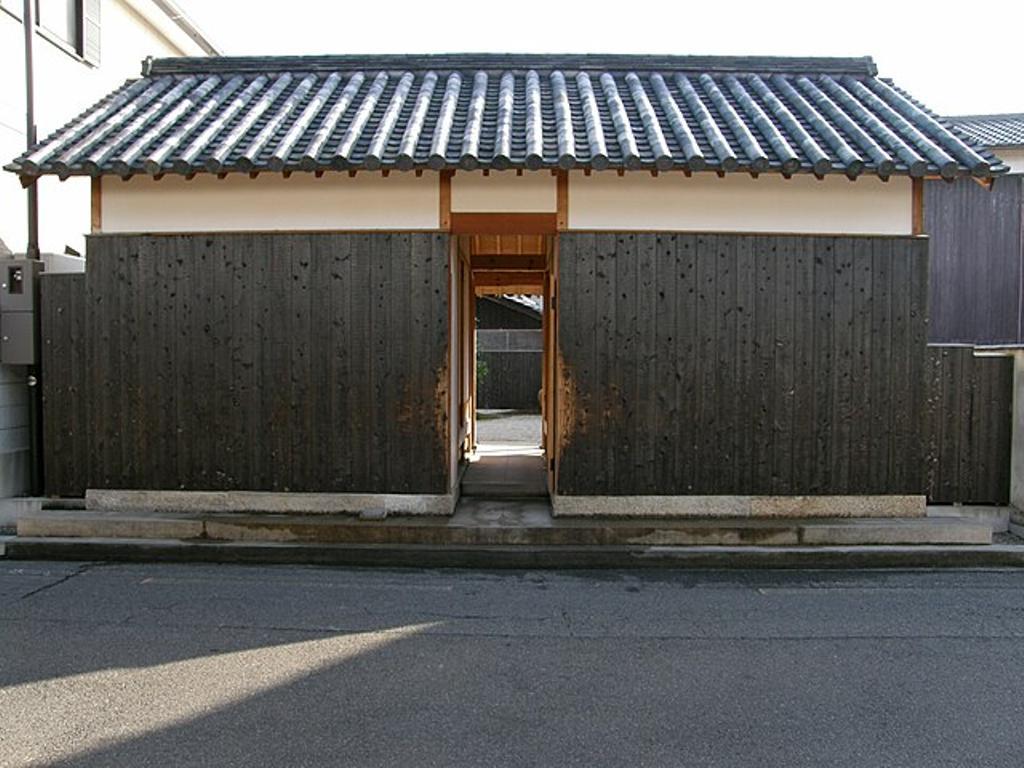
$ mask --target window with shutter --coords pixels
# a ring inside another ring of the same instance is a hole
[[[82,43],[80,52],[83,58],[90,63],[96,65],[100,64],[100,47],[101,29],[100,22],[101,0],[82,0],[82,38]]]
[[[34,0],[35,8],[35,22],[41,34],[47,39],[91,64],[96,65],[100,64],[100,48],[101,28],[100,21],[102,0]],[[13,0],[0,0],[0,6],[20,20],[22,4]]]
[[[78,5],[78,0],[36,0],[36,21],[39,26],[80,53],[80,17]]]

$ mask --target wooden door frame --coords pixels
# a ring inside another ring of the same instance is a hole
[[[453,330],[451,342],[457,344],[459,366],[456,384],[459,388],[458,431],[466,425],[466,435],[459,448],[463,460],[477,448],[476,311],[476,287],[473,275],[473,255],[470,243],[473,236],[479,234],[489,235],[494,232],[475,233],[465,232],[452,234],[456,242],[453,250],[458,260],[458,268],[455,273],[457,284],[452,297],[459,302],[457,330]],[[543,236],[544,246],[544,273],[539,293],[543,298],[541,317],[542,343],[542,448],[546,457],[549,491],[554,492],[558,422],[557,399],[558,380],[557,339],[557,236],[549,232],[511,232],[502,234],[523,234]]]

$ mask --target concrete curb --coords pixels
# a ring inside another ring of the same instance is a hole
[[[648,568],[675,569],[799,569],[1024,568],[1024,545],[955,546],[766,547],[575,546],[503,546],[345,545],[201,542],[145,539],[93,539],[29,538],[19,537],[0,542],[0,554],[15,561],[43,559],[144,562],[184,562],[334,565],[338,566],[496,569],[625,569]]]

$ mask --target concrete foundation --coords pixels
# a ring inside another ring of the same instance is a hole
[[[926,509],[926,497],[921,495],[849,496],[572,496],[558,495],[551,498],[555,516],[613,516],[683,518],[760,518],[769,519],[802,518],[902,518],[924,517]]]
[[[247,491],[170,491],[89,489],[86,493],[86,509],[110,511],[141,510],[168,512],[265,512],[314,514],[319,513],[348,513],[359,514],[367,510],[385,510],[388,514],[411,515],[452,515],[457,498],[454,494],[430,495],[394,494],[283,493]]]
[[[1024,350],[1018,350],[1013,353],[1014,361],[1014,387],[1010,490],[1010,504],[1018,510],[1024,510]]]

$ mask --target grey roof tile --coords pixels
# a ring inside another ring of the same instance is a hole
[[[1024,146],[1024,113],[1006,113],[1002,114],[951,116],[945,119],[969,138],[987,147],[1005,147]]]
[[[22,176],[236,172],[342,169],[551,168],[698,170],[861,175],[991,175],[1007,171],[978,139],[982,117],[941,120],[896,87],[878,78],[871,59],[475,54],[454,55],[188,58],[147,61],[142,78],[129,82],[6,167]],[[999,136],[1024,139],[1024,115],[998,120]]]

